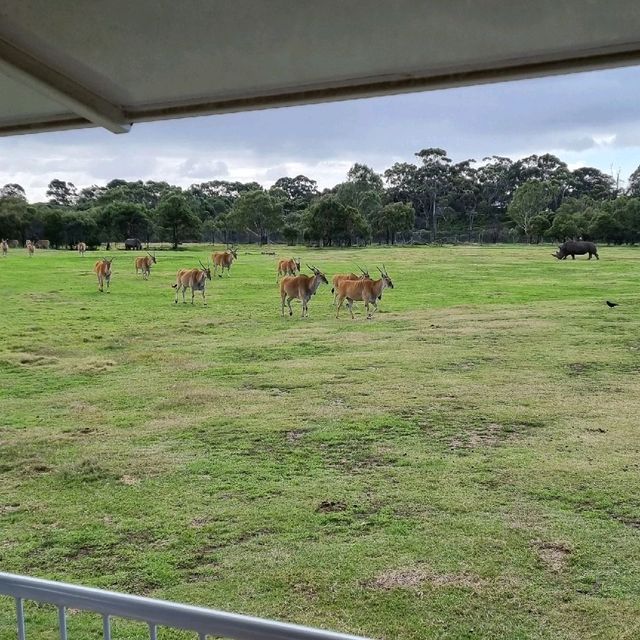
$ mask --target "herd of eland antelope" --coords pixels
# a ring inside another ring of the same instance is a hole
[[[367,270],[358,266],[360,273],[338,273],[333,276],[331,291],[337,319],[345,300],[352,319],[354,319],[353,306],[354,302],[363,302],[369,320],[378,309],[378,303],[385,288],[393,289],[394,285],[384,265],[378,268],[381,277],[377,280],[372,278]],[[309,302],[322,284],[329,284],[327,277],[318,267],[306,264],[312,275],[302,274],[300,257],[278,260],[276,280],[279,284],[281,307],[281,315],[285,317],[285,306],[289,308],[289,315],[293,316],[292,300],[300,300],[302,307],[301,318],[309,316]],[[171,285],[175,290],[174,303],[178,303],[179,293],[182,292],[182,302],[186,304],[186,291],[191,288],[191,304],[195,305],[195,292],[201,292],[204,307],[207,305],[205,290],[208,281],[212,281],[211,260],[206,265],[199,259],[199,268],[181,268],[176,274],[175,283]],[[238,249],[234,246],[224,251],[211,254],[213,265],[213,274],[222,278],[226,269],[228,278],[233,261],[238,258]],[[109,292],[114,258],[103,257],[96,261],[93,268],[97,278],[99,292]],[[149,280],[152,266],[157,264],[156,254],[148,252],[146,256],[136,257],[134,261],[135,274],[141,273],[143,280]],[[2,240],[0,244],[3,258],[8,255],[9,247],[7,240]],[[84,256],[87,249],[86,243],[80,242],[75,246],[80,256]],[[35,245],[28,240],[25,247],[30,257],[34,255]]]

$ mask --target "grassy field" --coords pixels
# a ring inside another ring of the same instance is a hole
[[[229,277],[209,284],[208,307],[173,304],[172,280],[178,267],[195,266],[203,251],[161,252],[148,283],[133,274],[133,255],[117,252],[110,295],[99,294],[91,269],[96,255],[40,251],[31,259],[17,249],[0,262],[0,313],[0,569],[187,602],[387,639],[464,638],[639,638],[640,625],[640,249],[600,248],[601,260],[555,261],[548,247],[494,246],[294,251],[329,274],[385,262],[396,288],[384,292],[379,316],[335,319],[329,285],[310,301],[310,319],[280,317],[274,257],[243,247]],[[26,609],[33,638],[56,639],[51,608],[31,605]],[[100,638],[98,617],[72,611],[69,638]],[[13,638],[13,602],[0,599],[0,638]],[[147,638],[143,626],[117,621],[114,638]],[[606,298],[621,304],[609,310]],[[183,636],[165,631],[163,639]]]

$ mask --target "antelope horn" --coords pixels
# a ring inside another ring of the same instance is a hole
[[[202,268],[206,270],[207,269],[201,261],[202,260],[199,260],[199,264],[200,264]]]

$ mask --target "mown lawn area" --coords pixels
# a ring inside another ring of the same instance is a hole
[[[0,570],[50,578],[351,632],[381,639],[476,638],[640,638],[640,248],[600,248],[601,260],[556,261],[549,246],[471,246],[313,250],[297,248],[293,252],[328,274],[384,263],[396,287],[383,293],[380,314],[367,322],[361,304],[354,322],[346,312],[336,321],[329,284],[310,301],[310,319],[280,317],[275,256],[262,255],[257,247],[242,247],[229,277],[214,280],[207,292],[209,306],[173,304],[172,281],[178,267],[195,267],[211,248],[160,252],[148,283],[134,274],[133,254],[116,251],[110,295],[98,293],[92,266],[98,254],[39,250],[31,260],[21,249],[0,260]],[[29,638],[57,639],[52,608],[28,605]],[[69,638],[101,638],[99,617],[71,612]],[[13,601],[0,599],[0,638],[14,638]],[[113,638],[148,638],[145,627],[117,620]],[[291,255],[287,247],[276,247],[278,258]],[[162,639],[186,637],[165,631]]]

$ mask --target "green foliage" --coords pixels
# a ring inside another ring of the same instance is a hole
[[[288,245],[292,246],[296,244],[300,235],[300,232],[297,226],[286,224],[282,229],[282,235]]]
[[[411,204],[401,203],[391,203],[378,210],[372,217],[372,226],[374,234],[384,239],[387,244],[394,244],[396,239],[396,234],[410,231],[413,227],[415,220],[415,210]]]
[[[322,246],[349,245],[360,242],[366,242],[370,239],[371,228],[367,220],[357,208],[343,205],[336,196],[326,195],[313,203],[303,216],[302,223],[304,234],[307,239],[318,243]]]
[[[227,242],[297,242],[301,237],[313,242],[344,244],[367,242],[373,232],[379,240],[429,243],[470,241],[487,242],[515,242],[577,236],[603,242],[614,236],[606,224],[592,224],[599,213],[606,213],[616,222],[615,242],[640,243],[640,168],[631,175],[626,194],[622,194],[617,179],[593,167],[581,167],[571,171],[563,160],[551,154],[533,155],[514,161],[506,157],[496,156],[453,162],[443,148],[426,148],[415,153],[416,163],[395,163],[381,175],[372,168],[358,162],[348,170],[346,180],[320,193],[315,181],[303,175],[280,177],[268,190],[255,182],[212,180],[194,184],[185,190],[163,181],[131,181],[115,178],[103,186],[93,185],[77,190],[73,184],[59,179],[52,180],[48,189],[49,205],[64,213],[83,211],[97,224],[100,239],[106,241],[133,236],[152,242],[168,237],[174,242],[173,234],[158,222],[158,205],[172,195],[180,196],[204,226],[189,222],[183,225],[183,236],[213,242],[218,238]],[[0,207],[0,228],[23,241],[28,237],[42,239],[49,233],[55,234],[52,243],[74,243],[79,234],[95,234],[91,223],[60,229],[60,225],[44,206],[10,207]],[[316,226],[309,213],[325,196],[333,196],[342,207],[322,215],[334,226],[327,232]],[[411,227],[390,220],[386,205],[396,203],[413,207],[414,217]],[[26,203],[24,188],[13,182],[0,188],[0,199]],[[598,229],[607,229],[606,239],[595,234]]]
[[[125,201],[115,201],[103,207],[100,214],[103,228],[105,231],[105,240],[112,239],[112,233],[120,241],[130,238],[137,238],[148,239],[151,234],[153,227],[153,223],[147,211],[143,205]]]
[[[563,242],[569,239],[576,239],[580,234],[576,218],[574,215],[567,213],[562,214],[556,214],[553,220],[553,222],[547,233],[548,236],[558,241]]]
[[[57,179],[53,179],[49,184],[46,194],[49,198],[49,204],[65,207],[69,207],[74,205],[77,200],[77,191],[75,186],[72,182],[67,182]]]
[[[589,227],[589,233],[591,237],[599,238],[608,243],[614,243],[618,244],[622,242],[624,237],[624,230],[618,221],[609,213],[602,212],[595,215]]]
[[[43,237],[49,240],[52,248],[57,248],[64,245],[65,241],[65,222],[63,209],[55,207],[46,207],[42,216],[43,224]]]
[[[550,201],[550,192],[549,185],[542,182],[532,180],[517,188],[512,200],[508,207],[508,214],[511,219],[528,240],[531,235],[531,225],[534,218],[548,208]]]
[[[535,238],[538,242],[548,235],[548,232],[551,224],[547,215],[543,214],[538,214],[532,218],[530,226],[530,232],[533,238]]]
[[[190,207],[186,198],[181,194],[173,194],[167,196],[160,201],[157,208],[157,221],[162,230],[164,237],[170,241],[174,250],[176,250],[181,242],[188,239],[194,239],[199,236],[201,224],[200,220],[194,213]]]
[[[23,239],[23,229],[25,222],[28,208],[25,200],[11,196],[0,197],[0,239]]]
[[[283,211],[282,202],[272,195],[262,190],[254,190],[242,194],[236,201],[230,214],[230,221],[235,227],[248,230],[263,244],[269,241],[269,235],[279,230],[282,224]]]

